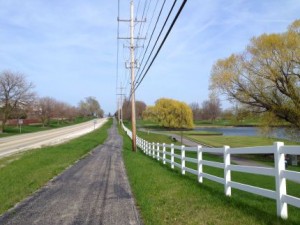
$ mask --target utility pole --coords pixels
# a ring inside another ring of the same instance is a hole
[[[120,89],[120,93],[116,94],[121,97],[118,98],[119,103],[118,106],[118,113],[119,123],[122,123],[123,121],[123,94],[124,96],[123,91],[123,89],[126,89],[122,86],[122,82],[121,85],[119,89]]]
[[[135,51],[134,42],[134,4],[133,0],[131,0],[130,5],[130,50],[131,60],[130,64],[131,72],[131,107],[132,111],[131,115],[132,123],[132,150],[135,151],[136,151],[136,122],[135,103],[135,88],[134,84],[135,80],[135,64],[134,49]]]
[[[118,17],[118,21],[129,22],[130,22],[130,37],[121,38],[119,37],[117,38],[122,39],[130,39],[130,47],[129,45],[130,51],[130,63],[129,67],[131,71],[131,89],[130,93],[131,99],[131,107],[132,133],[132,151],[136,151],[136,120],[135,99],[135,69],[137,65],[135,58],[134,52],[136,47],[134,41],[136,39],[144,39],[146,38],[136,37],[134,35],[134,29],[135,23],[140,22],[144,22],[147,20],[141,21],[136,20],[138,19],[134,19],[134,0],[130,0],[130,20],[120,20]]]

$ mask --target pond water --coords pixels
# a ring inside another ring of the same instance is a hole
[[[198,127],[194,129],[197,131],[201,131],[218,132],[223,133],[224,136],[262,136],[260,129],[257,127]],[[272,137],[277,138],[290,139],[285,135],[284,128],[273,128],[273,130],[270,134],[269,136]]]

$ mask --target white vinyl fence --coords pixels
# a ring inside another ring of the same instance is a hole
[[[136,139],[138,147],[147,155],[157,159],[158,160],[162,160],[163,164],[169,163],[172,168],[176,167],[180,168],[183,175],[187,172],[194,174],[198,177],[198,182],[202,183],[204,178],[224,185],[225,196],[231,196],[231,189],[233,188],[259,195],[276,200],[277,210],[277,215],[286,220],[288,216],[287,204],[300,208],[300,198],[288,195],[286,192],[286,179],[300,183],[300,172],[291,171],[285,169],[285,154],[300,155],[300,146],[284,146],[284,143],[280,142],[276,142],[271,146],[236,148],[230,148],[229,146],[225,146],[222,148],[203,148],[202,146],[190,147],[171,145],[156,143],[151,143],[136,136]],[[247,173],[271,176],[275,177],[276,187],[275,191],[271,190],[231,181],[231,171],[235,171]],[[259,167],[252,166],[232,165],[229,157],[233,154],[274,154],[274,160],[275,168]],[[211,153],[218,153],[223,155],[224,162],[222,163],[204,160],[202,158],[202,152]],[[224,177],[219,177],[203,172],[203,165],[224,169]],[[197,158],[185,157],[186,152],[197,152]],[[187,167],[185,162],[189,162],[197,164],[197,170]],[[128,128],[123,125],[123,129],[132,140],[132,133]],[[175,154],[173,150],[179,150],[180,154]],[[181,163],[175,162],[175,158],[179,159]]]

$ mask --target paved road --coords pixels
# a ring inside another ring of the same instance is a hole
[[[121,154],[122,143],[122,139],[117,133],[116,124],[110,129],[108,140],[101,146],[95,149],[90,155],[67,170],[31,197],[18,205],[17,207],[0,217],[0,225],[8,224],[11,225],[17,224],[28,225],[56,225],[83,224],[132,225],[141,224],[139,218],[134,202],[126,174]]]
[[[44,146],[58,144],[71,139],[87,133],[101,126],[107,121],[107,118],[102,119],[98,119],[94,125],[94,121],[90,121],[71,126],[45,131],[19,135],[4,138],[0,138],[0,158],[12,154],[30,149],[37,148]]]

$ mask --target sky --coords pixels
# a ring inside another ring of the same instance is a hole
[[[116,91],[116,84],[126,87],[125,94],[129,95],[129,72],[124,65],[124,61],[128,60],[128,50],[126,41],[119,40],[119,57],[117,57],[118,0],[25,0],[0,0],[0,72],[7,70],[24,74],[27,80],[35,84],[35,92],[41,97],[49,96],[76,106],[79,101],[89,96],[95,96],[106,113],[114,113],[116,109],[116,95],[120,90]],[[227,57],[233,53],[239,53],[243,51],[252,37],[267,33],[278,33],[286,31],[288,25],[300,17],[300,0],[294,0],[192,0],[188,0],[183,10],[158,56],[136,92],[136,99],[143,101],[148,105],[153,105],[157,99],[164,97],[176,99],[187,103],[198,102],[199,104],[208,99],[211,68],[217,60]],[[120,18],[129,19],[129,0],[120,0],[119,13]],[[128,24],[122,21],[119,25],[119,34],[124,36],[128,35]],[[141,5],[146,4],[148,0],[135,0],[135,10]],[[152,7],[149,0],[149,12],[154,9],[155,1],[162,5],[162,0],[151,0]],[[225,98],[221,96],[223,108],[231,107]],[[142,50],[136,49],[137,60],[141,60],[141,54]],[[153,15],[149,13],[145,27],[149,24]],[[140,6],[140,11],[135,11],[138,18],[142,11]],[[167,0],[168,6],[174,1]],[[149,32],[145,37],[149,39]]]

